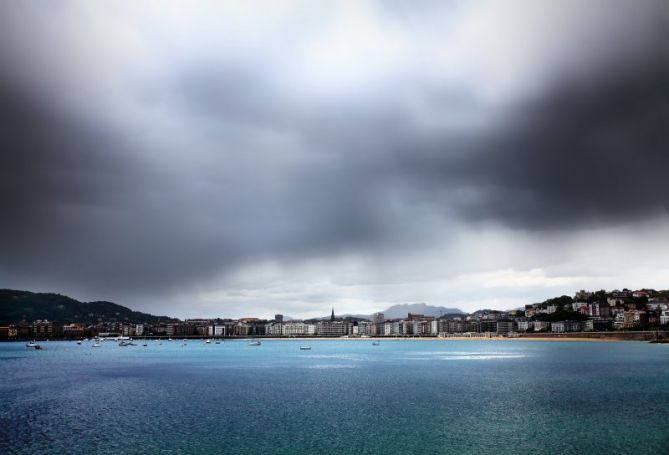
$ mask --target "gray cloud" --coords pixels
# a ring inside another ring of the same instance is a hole
[[[70,291],[92,298],[126,298],[145,306],[212,282],[267,260],[288,264],[353,254],[374,258],[367,267],[383,268],[382,262],[440,248],[448,254],[450,240],[483,224],[500,225],[500,232],[531,231],[549,243],[552,235],[652,220],[667,213],[669,195],[662,183],[669,165],[669,125],[667,8],[648,1],[627,28],[618,31],[619,18],[591,17],[574,35],[592,36],[592,43],[577,50],[565,33],[565,49],[539,45],[561,35],[558,30],[532,36],[538,43],[525,57],[507,56],[516,64],[499,64],[492,48],[495,64],[468,75],[473,64],[460,55],[439,65],[440,40],[457,33],[435,34],[445,16],[429,12],[452,8],[457,23],[457,5],[432,5],[430,11],[415,12],[407,3],[355,12],[353,35],[368,26],[409,49],[385,59],[364,60],[373,54],[352,44],[340,55],[326,48],[315,56],[300,47],[314,38],[314,27],[292,28],[282,23],[279,31],[291,30],[284,39],[273,33],[238,40],[263,43],[231,51],[191,38],[180,51],[160,46],[170,33],[169,20],[148,19],[125,4],[128,28],[97,44],[77,44],[90,31],[84,26],[68,35],[57,25],[30,31],[14,26],[5,29],[2,45],[0,208],[0,279],[5,286]],[[3,4],[8,18],[44,18],[44,11]],[[62,48],[79,58],[59,60],[44,55]],[[83,20],[74,2],[63,25]],[[420,24],[435,35],[432,40],[418,39]],[[324,302],[329,294],[319,289],[304,292]],[[490,101],[483,94],[491,85],[502,101]],[[49,75],[29,70],[41,64],[53,70]],[[98,19],[112,32],[119,23],[106,19]],[[444,49],[454,53],[459,48],[444,41]],[[527,61],[538,56],[536,71]],[[94,68],[111,67],[111,75]],[[319,57],[335,59],[313,64]]]
[[[618,66],[601,68],[597,78],[586,81],[571,81],[552,90],[539,99],[518,108],[494,130],[484,135],[459,141],[446,137],[442,143],[428,144],[421,153],[400,160],[400,169],[410,169],[414,178],[424,180],[426,194],[433,190],[436,201],[455,208],[461,216],[474,220],[495,220],[517,228],[566,229],[629,222],[637,217],[644,219],[666,213],[669,207],[669,192],[662,190],[662,183],[669,168],[669,132],[666,127],[669,123],[669,53],[663,52],[638,65],[621,62]],[[455,144],[457,154],[449,151]]]

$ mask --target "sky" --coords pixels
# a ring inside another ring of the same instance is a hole
[[[138,310],[177,317],[324,316],[334,307],[337,313],[370,313],[398,303],[421,302],[473,311],[482,308],[509,309],[582,289],[669,288],[669,3],[657,0],[339,1],[126,1],[104,2],[7,0],[0,3],[0,287],[67,294],[80,300],[110,300]]]

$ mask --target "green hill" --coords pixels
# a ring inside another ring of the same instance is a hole
[[[110,302],[103,301],[87,302],[81,302],[64,295],[52,293],[34,293],[26,291],[0,289],[0,323],[4,324],[25,321],[31,322],[38,319],[45,319],[51,321],[64,323],[79,322],[90,324],[101,322],[153,323],[169,321],[173,319],[166,316],[157,316],[132,310],[126,307]]]

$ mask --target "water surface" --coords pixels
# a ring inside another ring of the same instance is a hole
[[[380,454],[669,454],[669,346],[632,342],[452,341],[382,341],[380,346],[372,346],[370,341],[321,340],[308,342],[312,351],[298,350],[307,342],[276,340],[252,348],[242,341],[227,341],[220,345],[191,341],[185,347],[179,342],[122,347],[108,341],[100,348],[91,348],[91,343],[47,342],[42,351],[29,351],[20,343],[0,343],[0,453],[33,454],[136,454],[143,453],[182,454],[228,453],[233,454],[298,454],[331,453]]]

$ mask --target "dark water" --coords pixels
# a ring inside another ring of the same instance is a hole
[[[310,341],[311,351],[299,351],[299,341],[265,341],[261,347],[250,347],[240,341],[218,345],[192,341],[185,347],[176,342],[124,348],[108,341],[100,349],[68,342],[43,342],[44,351],[30,351],[18,343],[0,343],[0,453],[37,454],[123,454],[146,453],[183,454],[312,454],[316,453],[393,454],[669,454],[669,345],[626,343],[475,341],[383,341],[377,348],[368,341]]]

